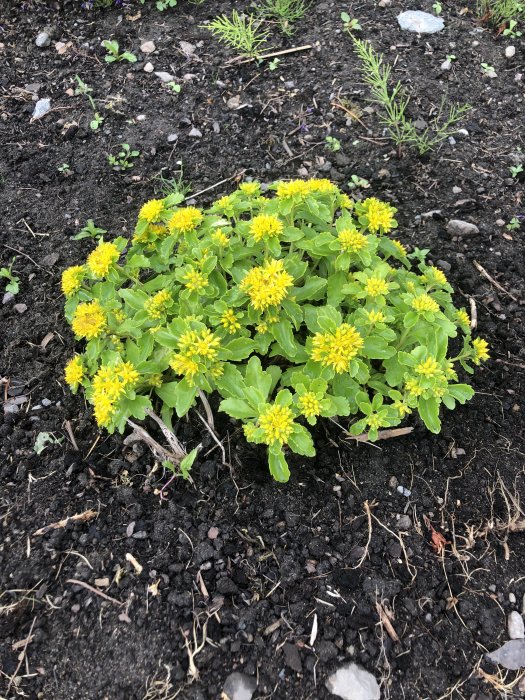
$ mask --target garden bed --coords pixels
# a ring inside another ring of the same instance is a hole
[[[523,515],[515,498],[525,497],[523,426],[525,351],[523,328],[523,229],[505,226],[523,213],[523,182],[509,170],[523,161],[524,45],[480,28],[472,4],[443,3],[444,31],[427,37],[400,31],[395,16],[410,3],[366,3],[352,8],[366,38],[395,66],[394,76],[411,89],[410,116],[426,121],[441,98],[473,105],[454,137],[422,159],[408,149],[400,159],[369,106],[350,40],[339,19],[345,3],[315,2],[291,39],[272,33],[271,48],[311,47],[282,57],[275,70],[255,63],[231,64],[232,55],[200,25],[234,5],[228,1],[197,6],[181,1],[176,9],[162,13],[141,4],[102,13],[80,12],[71,1],[58,13],[44,4],[5,3],[0,20],[0,136],[3,154],[0,163],[0,267],[12,263],[21,291],[0,307],[0,376],[10,379],[1,397],[27,396],[16,412],[0,412],[2,455],[0,470],[0,696],[54,699],[219,698],[228,675],[237,670],[258,680],[254,698],[327,698],[326,677],[352,659],[374,674],[391,698],[498,697],[487,675],[499,672],[482,657],[507,640],[506,617],[523,602]],[[333,422],[316,428],[317,458],[290,458],[291,482],[279,486],[269,476],[264,454],[245,443],[237,426],[217,412],[215,428],[224,441],[229,468],[194,412],[178,425],[178,437],[189,449],[204,444],[189,481],[176,480],[160,500],[159,490],[167,480],[146,448],[125,446],[121,437],[100,433],[82,396],[72,396],[63,379],[63,366],[77,347],[63,316],[60,275],[65,266],[80,264],[93,247],[91,239],[71,240],[89,218],[112,236],[130,236],[140,205],[160,191],[159,177],[178,178],[181,164],[202,207],[248,176],[265,182],[292,177],[328,177],[344,188],[354,174],[371,184],[360,196],[374,195],[398,207],[399,239],[407,246],[431,249],[431,260],[446,271],[460,307],[476,301],[479,333],[489,341],[492,359],[471,379],[477,394],[471,402],[443,415],[443,432],[434,436],[413,418],[414,433],[375,444],[349,442]],[[137,63],[105,63],[101,41],[112,37],[139,57]],[[140,152],[132,169],[116,173],[106,159],[123,142]],[[95,132],[88,126],[93,114],[85,95],[74,95],[77,74],[90,88],[105,120]],[[478,226],[478,235],[451,237],[446,222],[462,219]],[[92,509],[86,520],[36,534],[40,528]],[[51,99],[51,113],[31,121],[36,97]],[[33,445],[42,431],[58,439],[37,455]],[[180,92],[164,85],[154,71],[170,72]],[[34,38],[49,27],[50,46],[37,48]],[[336,104],[343,98],[359,118],[353,120]],[[341,141],[340,152],[325,147],[327,134]],[[153,40],[157,51],[145,56],[139,46]],[[493,65],[498,78],[486,77],[480,63]],[[449,54],[456,55],[449,72],[439,68]],[[506,45],[518,47],[514,58],[505,58]]]

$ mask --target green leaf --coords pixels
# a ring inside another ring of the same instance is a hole
[[[269,450],[268,455],[268,462],[271,475],[277,481],[281,483],[285,483],[289,480],[290,474],[289,467],[280,447],[278,452]]]
[[[175,408],[177,414],[180,418],[185,415],[193,403],[198,391],[196,387],[189,385],[186,379],[176,382],[172,382],[166,383],[159,387],[155,390],[158,396],[171,408]]]
[[[216,384],[223,397],[243,397],[244,379],[241,373],[231,364],[228,363],[224,365],[224,370],[222,376],[216,380]]]
[[[324,331],[334,332],[342,323],[342,317],[340,312],[335,307],[328,305],[317,309],[317,325]]]
[[[420,416],[428,430],[434,433],[439,433],[441,428],[441,423],[439,417],[439,410],[440,402],[434,397],[426,399],[421,397],[418,402],[418,411]]]
[[[334,274],[330,275],[328,282],[327,293],[327,300],[328,304],[335,307],[339,306],[345,297],[345,295],[342,290],[343,285],[347,282],[347,275],[343,272],[337,272]]]
[[[255,347],[254,341],[248,338],[237,338],[223,345],[220,353],[221,359],[239,361],[247,358],[254,351]]]
[[[133,309],[137,311],[142,310],[145,302],[149,298],[147,294],[141,290],[123,289],[118,290],[118,295]]]
[[[181,476],[186,480],[189,476],[190,470],[194,463],[199,451],[200,446],[195,448],[182,459],[179,466],[181,472]]]
[[[462,404],[469,400],[473,397],[475,393],[474,389],[470,386],[465,384],[456,384],[448,386],[448,394],[458,401]]]
[[[271,329],[274,337],[284,351],[286,356],[290,359],[296,355],[297,351],[297,347],[295,342],[291,322],[286,320],[282,320],[272,325]]]
[[[294,288],[292,294],[297,302],[309,300],[314,301],[322,298],[324,290],[327,285],[327,279],[312,275],[307,278],[303,286],[299,288]]]
[[[372,335],[364,338],[363,353],[370,359],[386,359],[390,358],[396,354],[396,350],[391,346],[389,346],[382,336]]]
[[[293,432],[288,439],[287,443],[291,450],[298,454],[311,457],[315,456],[316,453],[313,441],[311,435],[307,429],[300,425],[294,424]]]
[[[227,413],[230,417],[240,419],[245,419],[254,417],[255,413],[254,409],[245,401],[239,398],[227,398],[220,402],[219,410]]]

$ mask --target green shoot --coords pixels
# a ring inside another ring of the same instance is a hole
[[[242,55],[257,59],[260,57],[260,48],[267,41],[268,35],[268,31],[259,29],[260,23],[252,16],[240,15],[236,10],[232,10],[231,18],[224,15],[216,18],[209,23],[208,28],[213,35],[217,37],[219,41],[226,44],[237,51]]]

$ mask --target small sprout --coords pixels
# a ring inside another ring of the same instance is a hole
[[[36,454],[39,455],[45,450],[48,444],[61,444],[64,438],[58,438],[52,433],[45,432],[41,432],[37,435],[33,449]]]
[[[482,71],[486,77],[496,77],[496,73],[494,67],[487,63],[483,62],[481,64]]]
[[[88,219],[85,225],[80,232],[71,237],[71,240],[81,240],[87,238],[99,239],[108,232],[106,230],[97,227],[92,219]]]
[[[521,173],[525,170],[522,164],[518,164],[520,165],[512,166],[510,167],[510,171],[513,178],[515,178]]]
[[[98,130],[98,129],[103,122],[104,121],[104,117],[103,117],[97,112],[95,112],[93,118],[90,122],[90,128],[94,131]]]
[[[509,19],[508,27],[503,30],[503,36],[508,36],[512,38],[518,38],[522,36],[522,32],[515,29],[518,23],[513,19]]]
[[[130,145],[126,143],[122,143],[120,146],[121,149],[116,157],[110,154],[107,157],[109,163],[115,171],[123,171],[134,167],[133,158],[137,158],[140,154],[140,151],[131,149]]]
[[[293,23],[302,18],[306,12],[307,8],[307,3],[303,0],[264,0],[258,9],[261,16],[271,21],[275,21],[278,25],[281,32],[287,36],[291,36],[294,32]]]
[[[207,27],[212,34],[217,37],[219,41],[226,44],[243,55],[256,59],[260,58],[260,48],[267,40],[269,32],[265,30],[260,29],[261,20],[257,20],[251,15],[241,15],[234,9],[231,14],[231,17],[224,15],[217,17],[209,23]]]
[[[137,61],[137,57],[133,53],[126,51],[119,53],[119,43],[115,40],[104,40],[101,45],[107,50],[107,54],[103,59],[108,63],[118,62],[123,61],[127,61],[131,63],[135,63]]]
[[[269,60],[268,67],[270,71],[275,71],[280,63],[280,59],[276,57],[270,61]]]
[[[510,231],[519,229],[521,225],[521,222],[518,217],[513,217],[507,225],[506,224],[506,229]]]
[[[179,84],[174,81],[171,81],[167,83],[167,87],[171,90],[176,93],[180,93],[182,88],[180,84]]]
[[[353,18],[353,20],[346,12],[342,12],[340,16],[342,21],[344,25],[345,30],[349,32],[356,31],[361,31],[362,27],[357,19]]]
[[[335,153],[341,150],[341,142],[336,138],[331,136],[327,136],[325,137],[326,147],[327,149]]]
[[[437,0],[432,6],[432,8],[434,11],[436,15],[440,15],[442,11],[442,3]]]
[[[62,163],[61,165],[57,167],[57,170],[67,176],[71,174],[71,169],[69,164],[67,163]]]
[[[16,295],[19,291],[19,286],[20,278],[12,273],[12,267],[16,259],[16,256],[12,261],[8,268],[4,267],[0,268],[0,278],[4,278],[8,280],[8,282],[5,287],[6,291],[12,293],[10,294]]]
[[[366,189],[370,187],[369,181],[355,174],[351,175],[351,181],[347,183],[350,190],[361,188],[359,189]]]

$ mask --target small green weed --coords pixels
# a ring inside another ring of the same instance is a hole
[[[14,295],[18,294],[20,287],[20,278],[11,271],[16,258],[15,256],[8,268],[4,267],[0,268],[0,277],[8,280],[4,290]]]
[[[107,54],[103,59],[108,63],[127,61],[131,63],[135,63],[137,61],[137,57],[133,53],[126,51],[120,53],[119,48],[119,43],[115,40],[102,40],[102,46],[107,50]]]
[[[340,151],[342,146],[340,140],[335,137],[330,136],[326,136],[325,139],[326,148],[331,151],[335,153]]]
[[[277,23],[281,32],[290,37],[294,33],[293,24],[304,16],[308,8],[308,4],[302,0],[264,0],[264,2],[258,6],[258,10],[261,16]]]
[[[269,31],[260,29],[261,23],[252,16],[240,15],[236,10],[232,10],[231,17],[224,15],[217,17],[206,26],[209,30],[220,42],[224,43],[237,51],[242,55],[257,59],[260,57],[260,48],[268,39]]]
[[[87,238],[98,239],[102,238],[103,235],[107,233],[107,231],[101,228],[97,227],[92,219],[88,219],[85,225],[80,232],[71,237],[71,240],[81,240]]]
[[[123,171],[133,168],[134,166],[132,159],[139,157],[140,151],[131,149],[130,145],[126,143],[119,144],[121,149],[116,157],[111,154],[108,155],[108,162],[114,170]]]

